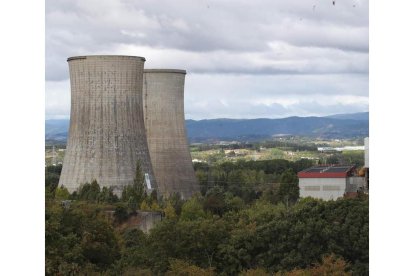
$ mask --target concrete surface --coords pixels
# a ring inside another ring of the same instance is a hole
[[[182,198],[187,198],[199,191],[199,188],[193,167],[186,134],[184,112],[184,97],[185,71],[173,69],[149,69],[144,71],[144,86],[143,90],[144,102],[144,118],[147,134],[147,138],[152,164],[157,182],[158,186],[158,193],[167,197],[175,193],[180,194]]]
[[[157,187],[151,164],[144,125],[142,95],[144,58],[131,56],[82,56],[68,58],[70,73],[71,95],[71,112],[68,139],[59,186],[64,186],[71,192],[75,191],[82,183],[90,182],[96,179],[100,186],[113,187],[116,194],[120,195],[124,186],[132,183],[134,178],[137,164],[139,162],[144,173],[148,173],[153,188]]]

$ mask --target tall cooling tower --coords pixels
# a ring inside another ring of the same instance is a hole
[[[68,58],[70,72],[71,94],[71,109],[70,126],[67,145],[59,186],[63,185],[72,193],[83,183],[96,180],[101,187],[113,187],[115,193],[120,194],[124,186],[132,183],[135,176],[138,161],[146,178],[147,186],[149,181],[151,188],[156,188],[156,181],[153,174],[147,143],[144,123],[142,98],[144,58],[132,56],[80,56]]]
[[[196,178],[188,145],[185,126],[184,109],[184,94],[185,70],[155,69],[144,70],[144,111],[145,125],[147,133],[147,139],[150,152],[151,160],[158,186],[158,190],[161,195],[168,196],[177,193],[183,198],[187,198],[199,191],[199,187]]]

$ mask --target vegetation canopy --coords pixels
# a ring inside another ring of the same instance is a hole
[[[195,169],[201,185],[201,193],[185,201],[177,195],[165,198],[145,194],[142,173],[138,167],[134,183],[125,189],[119,199],[112,190],[98,185],[96,181],[82,185],[77,192],[70,195],[64,187],[56,187],[59,176],[58,168],[46,168],[46,259],[46,275],[282,275],[368,275],[369,251],[368,197],[361,196],[353,199],[342,198],[335,201],[325,201],[309,198],[299,199],[297,172],[309,166],[309,161],[265,160],[216,163],[209,165],[196,164]],[[162,212],[164,218],[145,234],[132,223],[135,214],[141,210]]]

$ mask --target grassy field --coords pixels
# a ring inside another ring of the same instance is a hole
[[[55,161],[55,165],[60,164],[64,161],[63,160],[65,152],[65,147],[63,146],[55,147],[55,149],[53,152],[53,148],[49,146],[48,145],[45,149],[45,165],[49,166],[52,165],[53,165],[53,161]]]
[[[316,147],[334,147],[357,146],[363,145],[363,140],[359,139],[339,140],[340,139],[327,140],[313,139],[305,137],[289,137],[285,138],[277,138],[271,141],[256,143],[251,145],[245,144],[236,145],[234,149],[228,149],[232,146],[223,146],[219,144],[211,145],[191,145],[190,150],[193,161],[216,163],[241,160],[260,160],[283,159],[291,161],[296,161],[302,159],[307,159],[314,160],[316,165],[319,162],[323,164],[328,163],[334,160],[338,160],[342,163],[359,165],[363,164],[363,158],[364,154],[363,150],[336,152],[319,152]]]
[[[356,164],[358,165],[363,164],[364,150],[347,151],[332,153],[324,153],[316,150],[316,146],[342,147],[347,146],[354,146],[361,145],[361,139],[347,140],[313,140],[309,138],[295,137],[288,138],[279,138],[273,141],[281,142],[281,146],[275,147],[265,147],[273,142],[261,142],[253,145],[243,144],[238,145],[233,149],[228,146],[222,146],[218,144],[206,144],[190,145],[190,151],[193,161],[216,163],[229,162],[234,162],[238,160],[260,160],[283,159],[291,161],[296,161],[304,158],[314,160],[316,165],[320,159],[321,163],[329,162],[333,157],[337,157],[342,162]],[[46,146],[45,153],[45,165],[52,165],[54,159],[57,165],[62,163],[65,152],[65,145],[57,145],[53,153],[53,146]],[[305,147],[314,147],[309,150]],[[298,149],[302,146],[302,150]]]
[[[260,160],[283,159],[293,161],[299,160],[305,158],[310,159],[314,159],[316,162],[325,155],[316,151],[289,151],[283,150],[279,148],[261,148],[259,151],[252,149],[219,150],[211,149],[213,150],[197,151],[192,151],[191,153],[192,159],[204,162],[212,161],[217,162],[236,161],[241,159],[246,160]]]

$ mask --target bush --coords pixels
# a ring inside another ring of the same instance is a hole
[[[171,261],[170,262],[170,268],[165,275],[168,276],[182,275],[191,276],[213,276],[215,275],[214,270],[213,268],[204,269],[181,260],[173,260]]]
[[[127,220],[129,216],[128,212],[126,207],[122,205],[117,205],[115,209],[114,216],[115,218],[115,222],[119,224]]]

